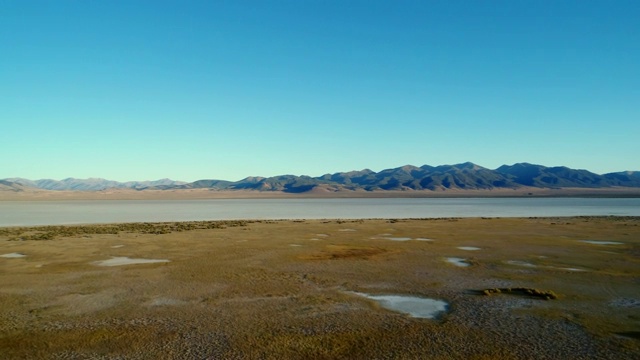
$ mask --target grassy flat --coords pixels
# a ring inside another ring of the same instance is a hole
[[[158,359],[162,358],[347,359],[402,358],[527,359],[595,358],[612,359],[640,358],[640,218],[599,217],[547,218],[460,219],[243,221],[69,226],[0,229],[0,347],[3,359],[89,358]],[[387,309],[358,293],[380,296],[403,295],[447,301],[448,311],[434,319],[417,318]],[[522,289],[536,289],[557,294],[558,299],[546,300]],[[449,261],[453,257],[470,265],[463,268]],[[502,289],[484,296],[485,289]]]

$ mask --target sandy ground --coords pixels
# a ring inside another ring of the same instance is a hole
[[[578,218],[380,220],[248,221],[98,225],[0,229],[0,254],[20,254],[0,258],[0,357],[4,359],[517,359],[640,359],[640,218],[582,217]],[[442,300],[448,304],[447,312],[431,320],[389,310],[358,293],[386,299],[401,295]],[[559,294],[557,300],[545,300],[519,293],[482,295],[484,288],[534,288]],[[447,261],[451,257],[465,260],[471,266],[461,267]],[[613,241],[620,244],[586,243],[581,240]],[[100,266],[101,262],[111,260],[115,266]],[[478,247],[474,252],[459,247]]]
[[[126,189],[111,189],[100,191],[60,191],[32,190],[19,192],[11,191],[0,191],[0,200],[109,200],[162,200],[195,199],[235,199],[282,198],[400,198],[407,197],[430,198],[483,197],[573,197],[640,197],[640,188],[613,187],[609,188],[565,188],[557,189],[522,187],[515,189],[506,188],[486,190],[460,190],[456,189],[443,191],[416,190],[398,191],[351,191],[345,190],[336,192],[321,188],[308,192],[296,194],[277,191],[255,191],[249,190],[223,191],[207,189],[159,190],[145,190],[141,191]]]

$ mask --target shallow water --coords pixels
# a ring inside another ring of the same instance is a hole
[[[409,241],[413,240],[418,241],[433,241],[432,239],[424,238],[418,237],[420,238],[402,237],[385,237],[379,238],[375,237],[371,239],[382,239],[394,241]]]
[[[113,257],[112,259],[94,262],[95,265],[102,266],[119,266],[135,264],[139,264],[160,263],[169,262],[169,260],[163,259],[139,259],[124,257]]]
[[[456,247],[459,249],[469,251],[475,251],[480,250],[482,249],[478,247],[466,246],[462,246],[460,247]]]
[[[557,269],[568,271],[577,272],[582,272],[586,271],[586,270],[578,268],[557,268],[556,266],[556,270]]]
[[[640,198],[456,198],[440,199],[418,198],[394,198],[372,199],[218,199],[196,200],[96,200],[74,201],[0,201],[0,226],[17,226],[104,223],[221,220],[244,219],[335,219],[404,218],[481,217],[540,217],[563,216],[603,216],[607,215],[628,216],[640,216]]]
[[[5,258],[21,258],[26,257],[26,255],[19,253],[10,253],[6,254],[0,255],[0,257]]]
[[[461,267],[469,267],[470,265],[467,261],[466,263],[466,259],[454,257],[449,257],[445,259],[447,260],[446,261],[454,265]]]
[[[590,240],[579,240],[582,242],[591,244],[602,245],[618,245],[623,244],[622,242],[612,241],[608,241]]]
[[[373,295],[355,292],[354,294],[368,298],[377,302],[383,307],[390,310],[396,311],[410,315],[411,317],[433,319],[442,313],[447,311],[448,305],[446,302],[434,299],[400,295]]]

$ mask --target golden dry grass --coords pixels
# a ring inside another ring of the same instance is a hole
[[[318,220],[134,224],[0,229],[0,254],[21,253],[25,258],[0,258],[0,346],[2,358],[211,359],[385,359],[452,358],[485,359],[636,358],[640,356],[640,218],[581,217],[577,218],[381,220],[336,221]],[[417,319],[384,308],[351,292],[378,294],[408,294],[447,300],[451,306],[448,313],[437,320]],[[535,288],[554,292],[559,298],[549,302],[534,297],[478,295],[484,288]],[[93,263],[113,257],[168,259],[168,263],[99,267]],[[472,266],[461,269],[444,261],[450,256],[468,259]],[[621,245],[593,245],[578,240],[618,240]],[[391,241],[388,237],[428,238],[433,241]],[[476,246],[482,250],[464,251],[458,246]]]

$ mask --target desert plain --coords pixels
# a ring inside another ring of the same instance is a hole
[[[339,220],[221,221],[0,228],[0,357],[4,359],[627,359],[640,358],[640,217],[575,217],[571,218],[483,218]],[[443,301],[447,307],[429,317],[417,317],[391,308],[366,296],[408,296]]]

